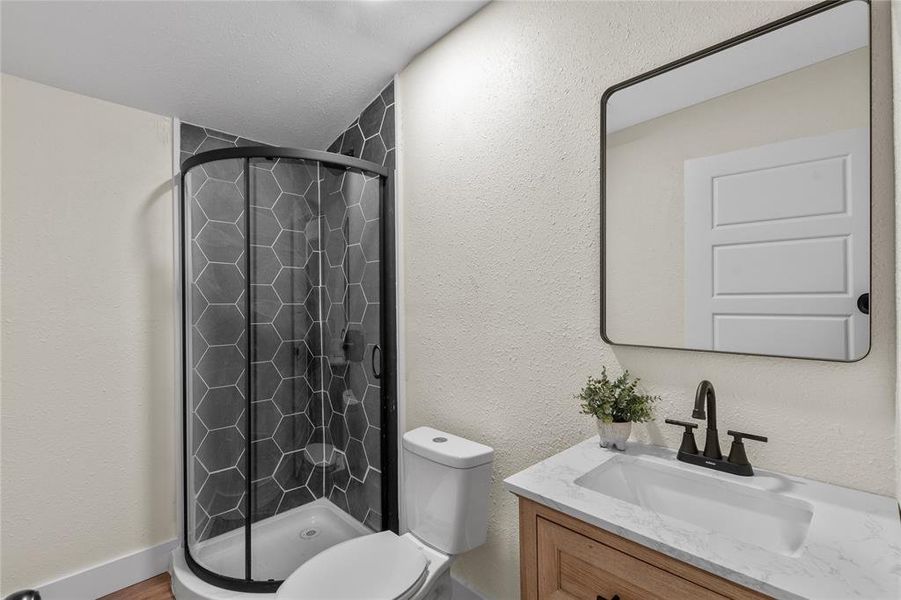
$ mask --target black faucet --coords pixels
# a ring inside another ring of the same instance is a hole
[[[766,437],[730,430],[726,433],[734,438],[728,458],[724,460],[720,448],[716,420],[716,399],[714,387],[710,381],[702,380],[697,389],[692,417],[699,420],[707,419],[707,430],[704,450],[701,454],[697,448],[692,430],[698,427],[695,423],[666,419],[666,423],[685,427],[682,442],[677,455],[678,460],[737,475],[748,476],[753,475],[753,470],[745,452],[743,440],[748,439],[764,442],[769,441]]]
[[[702,380],[699,385],[696,392],[694,408],[692,415],[694,419],[702,420],[706,419],[707,423],[706,437],[703,455],[708,458],[720,460],[722,456],[719,443],[716,419],[716,397],[714,387],[710,381],[706,380]],[[706,415],[705,412],[705,399],[706,401]]]

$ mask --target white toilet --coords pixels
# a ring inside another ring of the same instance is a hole
[[[455,556],[483,544],[487,534],[488,494],[494,452],[490,447],[427,427],[421,427],[405,434],[403,438],[404,473],[402,487],[409,532],[401,536],[389,531],[359,537],[331,547],[304,563],[279,588],[276,595],[277,600],[445,600],[451,597],[450,566]]]

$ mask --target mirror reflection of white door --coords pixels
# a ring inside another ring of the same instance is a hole
[[[685,347],[712,350],[849,360],[861,358],[869,350],[869,316],[857,308],[857,297],[869,291],[869,137],[867,129],[852,129],[809,138],[803,138],[684,161],[685,215]]]

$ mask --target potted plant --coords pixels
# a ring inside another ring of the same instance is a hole
[[[614,380],[609,379],[604,367],[601,378],[589,377],[586,385],[576,397],[581,403],[581,413],[595,416],[601,447],[624,450],[626,441],[631,433],[632,423],[648,422],[653,416],[653,405],[660,397],[640,393],[637,389],[640,379],[632,378],[627,370]]]

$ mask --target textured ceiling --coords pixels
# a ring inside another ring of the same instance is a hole
[[[484,0],[471,1],[237,2],[81,2],[3,1],[0,5],[2,56],[2,71],[49,85],[276,144],[324,148],[347,126],[394,75],[419,53],[484,5]]]

